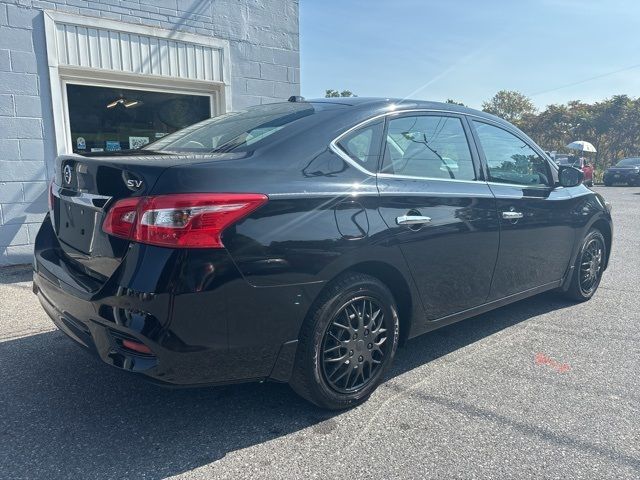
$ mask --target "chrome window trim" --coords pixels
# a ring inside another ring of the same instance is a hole
[[[530,189],[547,190],[552,190],[555,188],[548,185],[536,184],[530,184],[532,185],[524,184],[519,184],[502,182],[488,181],[486,182],[488,185],[505,186],[516,187],[521,189],[524,188]]]
[[[488,183],[483,180],[469,180],[447,179],[433,177],[405,176],[386,173],[375,173],[368,170],[355,161],[341,149],[337,144],[343,137],[369,123],[388,116],[409,113],[443,113],[456,116],[464,116],[477,118],[491,122],[493,121],[481,116],[470,113],[466,113],[440,109],[406,109],[402,110],[394,110],[373,116],[353,126],[332,140],[329,144],[329,148],[350,165],[362,172],[370,176],[383,176],[383,178],[409,178],[426,180],[463,182],[474,183]],[[499,122],[492,122],[499,126]],[[472,149],[470,143],[468,148]]]
[[[370,176],[375,176],[375,173],[373,173],[362,166],[354,160],[338,146],[338,142],[344,137],[356,130],[367,125],[367,124],[375,121],[380,118],[384,117],[387,114],[380,114],[357,124],[344,132],[330,142],[329,148],[346,162],[360,171]]]
[[[493,199],[496,197],[492,193],[472,192],[444,192],[424,190],[416,191],[409,192],[403,191],[401,195],[404,196],[418,196],[422,197],[426,196],[439,197],[451,197],[455,198],[459,197],[482,198],[488,198]],[[381,196],[398,196],[398,192],[388,192],[382,191],[378,193]],[[485,184],[480,181],[481,186]]]
[[[483,184],[488,183],[483,180],[469,180],[457,179],[434,177],[424,177],[420,176],[404,175],[384,173],[378,173],[377,176],[383,178],[391,178],[410,179],[423,180],[436,181],[455,182],[460,183]]]
[[[545,185],[529,185],[520,184],[497,182],[481,180],[471,180],[453,179],[430,177],[425,177],[404,175],[400,175],[384,173],[380,173],[376,175],[383,178],[391,178],[410,179],[436,181],[449,182],[490,185],[503,186],[521,188],[525,187],[529,189],[548,190],[552,190],[555,188]],[[564,187],[555,187],[559,189]]]
[[[309,192],[299,193],[295,192],[273,193],[269,193],[269,198],[273,197],[282,198],[311,197],[329,197],[336,198],[342,196],[347,196],[351,198],[356,199],[362,196],[374,194],[381,196],[398,196],[397,192],[378,191],[378,192],[353,190],[348,192],[343,191],[329,192],[325,191],[319,192]],[[419,196],[430,195],[442,197],[479,197],[494,198],[493,193],[477,192],[445,192],[433,191],[418,190],[414,191],[402,192],[402,196]],[[478,185],[486,186],[485,182],[477,181]]]
[[[529,186],[522,184],[506,183],[481,180],[471,180],[453,179],[430,177],[425,177],[405,175],[400,175],[384,173],[380,173],[376,176],[384,178],[396,178],[411,179],[435,181],[451,182],[489,185],[504,186],[508,186],[520,188],[526,187],[530,189],[549,190],[554,189],[546,185],[542,185],[538,184]]]

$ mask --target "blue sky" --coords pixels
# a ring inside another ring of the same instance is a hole
[[[530,96],[538,108],[575,99],[590,102],[624,93],[634,97],[640,96],[640,1],[520,0],[507,1],[487,0],[300,0],[301,87],[303,96],[310,98],[324,96],[325,88],[348,89],[360,96],[392,96],[443,101],[450,97],[475,108],[501,89],[517,90]]]

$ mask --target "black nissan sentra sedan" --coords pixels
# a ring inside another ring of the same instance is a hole
[[[36,238],[34,288],[45,310],[64,333],[114,367],[142,374],[164,384],[197,385],[266,380],[289,382],[297,393],[323,408],[340,409],[363,402],[380,384],[400,342],[437,328],[545,291],[556,290],[576,301],[588,300],[595,293],[611,252],[612,221],[604,199],[581,184],[582,173],[571,167],[558,167],[521,131],[494,116],[451,104],[364,98],[309,101],[293,98],[288,102],[260,106],[207,120],[170,135],[138,151],[93,156],[64,155],[58,158],[50,191],[50,210]]]

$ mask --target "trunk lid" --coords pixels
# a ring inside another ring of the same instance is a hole
[[[99,281],[105,281],[114,273],[128,250],[129,242],[106,234],[102,228],[106,212],[115,201],[125,198],[148,195],[162,173],[168,168],[181,165],[214,161],[219,158],[228,158],[238,154],[208,155],[168,155],[139,151],[132,155],[96,156],[63,155],[57,158],[54,179],[51,216],[53,228],[64,255],[75,268]]]

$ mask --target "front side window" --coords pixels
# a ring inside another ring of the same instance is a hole
[[[351,159],[370,172],[375,172],[379,156],[381,140],[384,124],[384,120],[378,120],[353,131],[341,138],[337,144],[339,148],[345,152]]]
[[[474,124],[485,156],[489,173],[489,180],[493,182],[535,186],[550,186],[550,181],[549,167],[545,159],[536,153],[532,148],[519,138],[511,133],[501,128],[474,120]]]
[[[472,158],[466,135],[461,120],[456,117],[425,115],[396,117],[389,121],[382,172],[390,174],[443,179],[470,180],[476,179]]]

